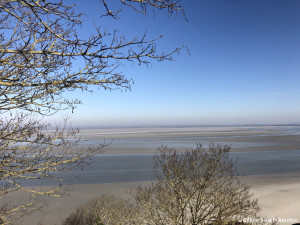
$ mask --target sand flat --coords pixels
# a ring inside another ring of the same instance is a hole
[[[261,215],[268,219],[278,218],[285,219],[291,218],[296,219],[300,222],[299,207],[300,209],[300,172],[296,173],[292,173],[267,175],[257,175],[244,177],[242,180],[252,186],[251,191],[255,197],[259,199],[259,203],[262,208]],[[37,212],[24,218],[23,224],[26,225],[36,224],[40,221],[47,225],[59,225],[63,219],[72,212],[74,211],[77,206],[94,197],[102,194],[109,193],[127,197],[129,189],[131,189],[139,185],[146,185],[151,182],[122,182],[120,183],[88,184],[83,184],[73,185],[69,195],[62,198],[49,199],[48,201],[49,207],[47,208],[45,213],[41,213]],[[282,224],[286,224],[290,225],[292,223],[279,223]]]
[[[155,128],[131,128],[109,129],[88,129],[82,130],[82,139],[88,140],[80,147],[85,147],[89,145],[101,144],[105,139],[106,143],[112,141],[103,154],[153,154],[159,146],[164,145],[177,148],[177,150],[182,151],[194,147],[200,142],[205,146],[211,143],[220,144],[228,144],[232,146],[232,152],[272,151],[300,150],[300,127],[296,126],[248,126],[246,127],[205,127]],[[284,219],[295,218],[300,224],[300,216],[299,212],[300,204],[300,171],[293,172],[253,175],[244,177],[243,180],[252,186],[252,191],[259,200],[262,210],[261,214],[267,218],[280,218]],[[136,182],[125,182],[82,184],[78,184],[72,185],[73,191],[69,192],[70,196],[65,196],[62,198],[48,200],[49,209],[44,214],[37,212],[24,218],[23,225],[36,224],[40,221],[45,225],[59,225],[63,219],[79,205],[93,197],[106,193],[112,193],[124,196],[129,189],[138,185],[148,185],[149,181],[138,181]],[[292,224],[290,223],[279,223],[282,224]]]
[[[300,150],[300,127],[296,126],[243,126],[239,127],[182,127],[172,128],[168,127],[154,128],[129,128],[107,129],[82,129],[82,139],[87,141],[80,146],[85,148],[89,145],[96,145],[104,142],[109,144],[105,149],[104,154],[145,154],[154,153],[156,149],[163,145],[176,148],[179,152],[188,149],[196,147],[197,142],[207,146],[212,143],[217,144],[229,145],[232,147],[231,151],[263,151],[286,150]]]

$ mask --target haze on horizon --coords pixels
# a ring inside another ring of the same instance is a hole
[[[300,1],[286,0],[204,0],[202,1],[182,1],[188,22],[180,14],[168,18],[167,13],[146,16],[134,14],[122,13],[122,20],[115,21],[111,25],[112,29],[118,28],[127,35],[128,39],[141,35],[147,30],[149,38],[156,38],[162,33],[163,37],[158,43],[158,48],[166,52],[182,45],[189,47],[191,55],[184,51],[171,62],[154,62],[147,67],[129,63],[122,66],[118,69],[135,81],[131,91],[124,92],[117,90],[109,92],[102,90],[95,90],[93,94],[77,92],[65,93],[68,97],[81,99],[83,103],[71,115],[72,125],[85,126],[123,126],[146,125],[196,125],[261,124],[287,124],[300,122],[300,92],[299,88],[300,80],[300,32],[299,28],[300,20]],[[93,5],[82,2],[76,2],[81,8],[85,8],[87,16],[86,23],[82,31],[87,33],[92,27],[92,21],[96,20],[100,25],[102,20],[106,22],[105,18],[97,17],[99,9]],[[62,114],[57,114],[51,120],[59,119]]]

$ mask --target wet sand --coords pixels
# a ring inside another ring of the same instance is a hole
[[[82,130],[82,139],[87,140],[82,146],[86,147],[91,144],[110,143],[105,149],[104,154],[143,154],[154,153],[156,149],[163,145],[176,148],[179,152],[195,147],[198,142],[206,146],[212,143],[219,144],[226,144],[232,147],[231,151],[256,151],[295,150],[300,150],[300,127],[296,126],[255,126],[253,127],[192,127],[170,128],[129,128],[107,129],[90,129]]]
[[[255,197],[259,199],[259,203],[262,209],[261,214],[263,216],[267,219],[292,219],[300,221],[299,209],[300,207],[300,172],[298,173],[275,174],[266,176],[262,175],[247,176],[242,180],[252,186],[251,191]],[[123,196],[127,196],[130,189],[140,185],[146,185],[150,183],[148,180],[144,182],[131,182],[113,183],[91,184],[80,184],[72,186],[72,191],[69,192],[69,196],[64,196],[63,198],[49,199],[48,201],[49,207],[47,208],[45,213],[41,213],[37,212],[27,217],[23,224],[26,225],[36,224],[40,221],[47,225],[59,225],[64,218],[76,209],[77,206],[92,198],[102,194],[109,193]],[[288,225],[293,223],[278,223]]]
[[[124,155],[131,154],[153,154],[159,146],[164,145],[171,147],[175,147],[180,151],[195,147],[196,143],[202,142],[205,147],[211,143],[220,144],[228,144],[232,146],[232,152],[272,151],[269,156],[274,156],[274,151],[284,151],[289,155],[289,150],[300,150],[300,127],[288,126],[264,126],[266,127],[259,126],[255,127],[199,127],[179,128],[138,128],[106,129],[95,129],[83,130],[82,138],[88,140],[80,147],[102,143],[104,139],[106,143],[112,141],[103,154],[120,154]],[[300,223],[300,216],[299,212],[300,204],[300,171],[288,171],[285,173],[279,172],[268,174],[250,175],[243,178],[247,184],[253,185],[252,191],[259,200],[260,205],[262,209],[262,215],[270,219],[274,218],[283,219],[297,219]],[[76,184],[72,186],[73,190],[70,192],[70,196],[56,199],[49,199],[47,213],[43,214],[37,212],[25,218],[23,224],[37,224],[38,221],[42,221],[44,225],[59,225],[63,219],[79,205],[93,197],[106,193],[112,193],[120,195],[126,195],[126,191],[137,185],[146,185],[150,181],[137,181],[135,182],[118,182],[110,183]],[[288,159],[283,163],[289,164]],[[291,223],[279,223],[282,224],[293,224]],[[264,161],[260,161],[263,166]]]

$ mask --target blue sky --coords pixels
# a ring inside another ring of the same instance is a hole
[[[154,61],[148,67],[130,63],[123,65],[120,69],[135,82],[130,92],[95,90],[92,94],[79,92],[66,93],[66,97],[79,98],[84,102],[71,115],[73,124],[81,126],[128,126],[151,125],[197,125],[252,124],[274,124],[300,122],[300,75],[300,1],[293,0],[185,0],[181,2],[189,21],[185,21],[181,14],[169,17],[163,12],[157,12],[154,18],[151,12],[149,16],[138,15],[129,9],[120,15],[121,19],[116,21],[112,21],[106,18],[99,19],[97,15],[101,9],[97,1],[83,1],[78,3],[80,7],[85,9],[88,16],[82,32],[87,33],[92,30],[91,21],[96,19],[96,23],[108,29],[117,28],[129,37],[140,36],[147,29],[150,38],[162,34],[163,38],[158,43],[158,47],[164,52],[183,45],[189,47],[190,55],[185,51],[174,57],[175,61],[159,63]],[[60,113],[54,118],[60,117]]]

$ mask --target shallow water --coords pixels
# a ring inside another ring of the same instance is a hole
[[[106,183],[140,181],[145,181],[154,180],[153,172],[153,163],[152,154],[144,154],[142,155],[133,154],[122,155],[101,155],[93,157],[91,161],[91,165],[82,170],[76,170],[71,174],[77,178],[71,183],[82,184]],[[238,157],[237,169],[239,174],[252,175],[271,174],[300,171],[300,150],[282,150],[284,151],[237,152],[229,153],[234,160]],[[25,181],[22,184],[26,186],[47,185],[53,185],[57,183],[47,179],[43,180]],[[70,174],[64,174],[65,178],[71,178]]]
[[[163,145],[180,149],[188,149],[196,147],[196,143],[202,142],[204,147],[206,147],[213,142],[216,144],[227,144],[232,146],[232,150],[240,151],[229,153],[234,158],[238,158],[238,172],[248,175],[271,174],[300,171],[300,136],[295,136],[300,134],[300,126],[259,126],[255,127],[198,127],[176,128],[137,128],[115,129],[97,129],[83,130],[83,139],[87,140],[85,145],[92,144],[100,144],[105,139],[109,142],[113,140],[109,147],[116,151],[109,155],[109,150],[103,154],[93,157],[91,161],[91,165],[82,170],[76,169],[72,174],[77,178],[72,183],[82,184],[145,181],[153,180],[153,162],[152,158],[153,154],[148,154]],[[22,181],[23,185],[29,186],[52,185],[58,183],[47,179],[42,180]],[[71,177],[70,173],[66,173],[62,175],[67,178]],[[144,153],[142,154],[126,154],[128,153]]]

